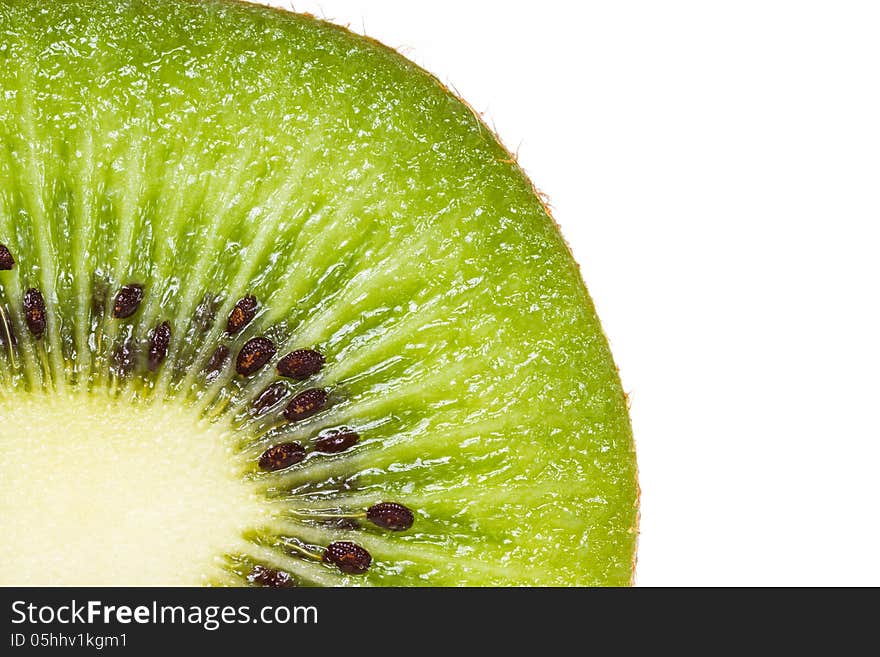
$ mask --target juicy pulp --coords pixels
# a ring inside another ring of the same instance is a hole
[[[117,584],[243,584],[252,563],[283,569],[301,584],[459,585],[536,584],[628,584],[632,578],[637,518],[636,466],[625,398],[605,339],[572,257],[532,185],[482,122],[441,84],[390,49],[309,17],[223,1],[38,2],[1,0],[0,16],[0,241],[15,255],[16,267],[0,273],[0,297],[16,340],[0,339],[0,473],[4,477],[0,541],[0,584],[55,583],[66,560],[65,582],[90,584],[103,553],[124,551],[123,561],[108,562]],[[297,424],[284,424],[277,410],[256,418],[247,411],[254,398],[276,379],[276,359],[299,348],[318,348],[328,362],[311,381],[289,383],[293,392],[320,386],[332,392],[329,408]],[[255,464],[265,448],[292,439],[309,446],[323,429],[353,427],[362,441],[341,455],[314,454],[286,470],[262,473]],[[314,518],[324,512],[347,513],[381,501],[403,502],[417,514],[413,529],[393,534],[368,525],[346,529]],[[278,344],[278,357],[252,377],[237,376],[231,365],[207,381],[203,372],[219,343],[228,344],[233,358],[246,340],[260,334]],[[352,576],[301,555],[337,540],[352,540],[372,552],[373,565],[364,576]],[[146,523],[123,540],[109,528],[95,532],[94,504],[126,523],[142,515],[198,525],[181,529],[178,545]],[[40,340],[30,336],[22,311],[23,294],[38,287],[46,299],[48,327]],[[147,371],[145,351],[151,330],[165,320],[171,325],[170,353],[156,372]],[[226,316],[245,294],[259,299],[260,313],[239,335],[225,336]],[[130,319],[112,318],[113,294],[131,282],[144,286],[144,302]],[[127,340],[134,354],[134,372],[114,375],[114,355]],[[63,515],[45,506],[53,486],[70,497]],[[130,483],[111,467],[128,456],[125,469],[146,468]],[[64,413],[78,415],[83,431],[65,432]],[[169,484],[185,487],[178,498],[161,488]],[[230,475],[213,440],[228,452]],[[217,504],[230,509],[229,518],[216,519]],[[165,552],[148,564],[144,552]]]
[[[148,585],[163,581],[196,586],[223,576],[220,557],[233,546],[244,543],[241,535],[269,512],[253,486],[242,485],[243,464],[235,458],[233,437],[217,424],[201,421],[177,405],[137,404],[99,394],[38,394],[0,400],[2,455],[0,459],[0,480],[8,492],[0,497],[0,516],[3,530],[0,582],[17,584],[90,585]]]

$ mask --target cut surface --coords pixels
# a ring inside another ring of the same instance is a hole
[[[0,543],[0,581],[20,584],[113,585],[124,581],[136,586],[164,582],[175,585],[203,585],[221,570],[220,555],[242,541],[241,537],[266,511],[252,485],[242,480],[242,464],[235,456],[230,434],[174,405],[134,405],[122,399],[99,395],[40,395],[0,401],[0,445],[0,478],[5,492],[0,497],[3,539]]]
[[[572,257],[528,179],[477,117],[434,79],[393,51],[313,18],[218,0],[0,1],[0,243],[9,249],[0,273],[0,500],[0,584],[102,583],[276,585],[617,585],[630,583],[635,551],[637,511],[636,467],[626,401],[603,333]],[[405,528],[370,510],[382,502],[404,506]]]

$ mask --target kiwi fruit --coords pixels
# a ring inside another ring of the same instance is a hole
[[[434,78],[389,48],[312,17],[225,0],[1,0],[0,5],[0,499],[0,584],[307,586],[364,585],[628,585],[632,579],[637,533],[637,474],[627,404],[609,348],[572,256],[533,185],[477,115]]]

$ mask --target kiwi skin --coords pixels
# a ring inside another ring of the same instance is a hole
[[[134,414],[167,407],[211,422],[205,440],[226,441],[241,459],[243,490],[274,508],[281,492],[293,498],[285,513],[252,525],[220,551],[226,566],[203,583],[300,584],[628,584],[632,580],[638,519],[636,471],[626,400],[604,335],[573,258],[540,196],[481,118],[437,80],[382,45],[312,18],[237,3],[76,2],[45,8],[35,2],[0,4],[0,26],[22,26],[3,51],[2,86],[18,92],[0,105],[1,170],[20,185],[0,203],[0,242],[11,245],[18,265],[0,278],[11,329],[24,338],[2,365],[10,401],[50,394],[57,405],[62,388],[95,399],[126,400]],[[255,418],[247,409],[279,380],[276,365],[286,355],[307,348],[327,361],[305,381],[285,380],[287,395]],[[380,532],[363,521],[375,504],[402,503],[414,512],[414,525],[401,533]],[[39,289],[46,300],[44,333],[30,334],[21,304],[26,289]],[[337,457],[310,448],[331,430],[355,432],[358,437]],[[240,331],[228,331],[235,305],[252,295],[261,307]],[[208,297],[216,307],[207,323],[192,319]],[[250,508],[229,488],[230,510]],[[225,192],[237,180],[237,196]]]

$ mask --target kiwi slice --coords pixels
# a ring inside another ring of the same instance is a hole
[[[434,78],[380,44],[307,16],[219,0],[40,1],[0,1],[0,501],[0,583],[114,585],[626,585],[632,580],[637,524],[636,466],[625,395],[579,271],[540,198],[511,156],[474,113]]]

